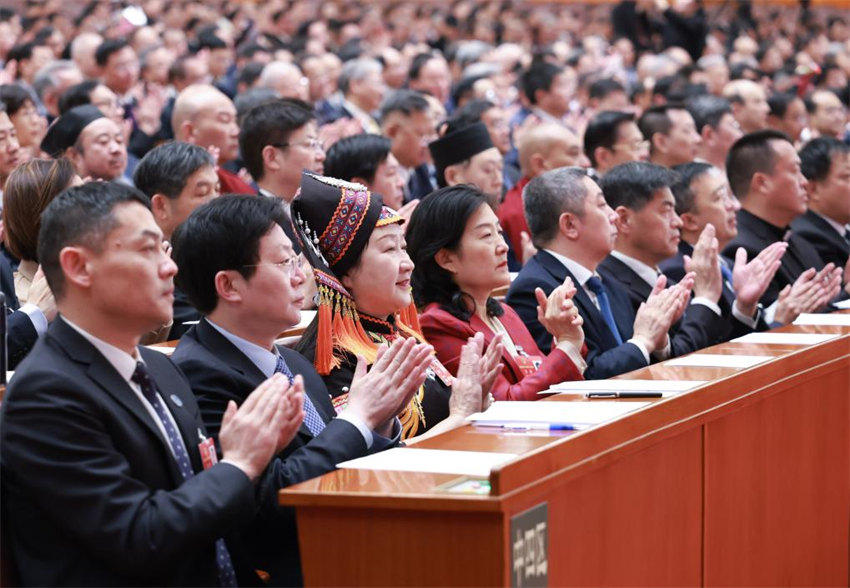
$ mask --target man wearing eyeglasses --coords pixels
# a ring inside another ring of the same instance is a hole
[[[181,268],[179,285],[205,317],[183,337],[172,358],[186,376],[196,396],[204,423],[212,437],[217,437],[228,402],[244,403],[258,382],[277,372],[290,376],[300,375],[304,382],[304,424],[294,438],[268,467],[256,496],[260,506],[252,523],[243,532],[253,566],[270,574],[270,586],[298,585],[302,584],[294,511],[277,506],[277,489],[318,476],[334,469],[338,463],[398,444],[401,427],[394,415],[409,395],[398,379],[411,370],[412,354],[394,345],[368,372],[354,376],[347,407],[337,416],[326,387],[310,361],[296,352],[274,344],[279,334],[300,321],[301,287],[306,278],[291,243],[281,228],[289,222],[278,199],[226,195],[197,209],[174,235],[174,258]],[[205,253],[213,248],[228,254],[211,256]]]
[[[635,117],[633,113],[617,111],[603,111],[596,114],[589,122],[584,135],[584,150],[594,170],[592,177],[598,178],[609,170],[617,165],[631,161],[647,161],[649,153],[649,142],[645,140],[635,121]]]

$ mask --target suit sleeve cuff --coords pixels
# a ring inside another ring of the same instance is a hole
[[[754,316],[751,317],[741,312],[738,306],[737,301],[734,301],[732,308],[732,314],[735,319],[751,328],[755,330],[759,317],[760,310],[758,308]]]
[[[48,322],[45,316],[39,307],[34,304],[28,303],[21,306],[19,310],[27,315],[30,319],[39,337],[40,336],[47,332]]]
[[[363,420],[347,411],[344,411],[336,416],[337,419],[344,420],[348,422],[358,429],[365,442],[367,449],[371,449],[374,442],[374,433],[371,431]]]
[[[625,342],[636,346],[643,356],[646,364],[649,365],[650,363],[650,355],[647,349],[642,342],[638,341],[638,340],[633,338]]]
[[[717,317],[721,316],[721,311],[718,304],[705,297],[694,297],[691,302],[691,304],[699,304],[705,306],[711,310]]]

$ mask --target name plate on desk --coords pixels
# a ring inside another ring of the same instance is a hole
[[[512,563],[511,570],[511,586],[519,588],[548,586],[548,504],[545,502],[511,518],[510,529],[509,558]]]

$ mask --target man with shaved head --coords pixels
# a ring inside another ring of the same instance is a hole
[[[296,98],[305,101],[309,100],[309,80],[304,75],[300,68],[294,64],[280,61],[275,61],[265,65],[255,87],[274,89],[281,98]]]
[[[766,93],[763,87],[757,83],[747,79],[740,79],[727,83],[722,96],[731,102],[733,114],[745,134],[763,130],[767,128],[770,107],[767,102]]]
[[[549,170],[567,166],[579,166],[586,167],[589,163],[582,149],[581,143],[576,135],[565,126],[555,123],[545,123],[529,127],[518,138],[518,155],[522,176],[518,183],[508,192],[498,211],[499,220],[510,247],[509,261],[512,271],[518,271],[524,259],[522,234],[526,233],[526,242],[530,233],[523,209],[523,190],[532,179]]]
[[[177,96],[171,121],[175,139],[218,151],[218,175],[221,187],[221,193],[254,193],[253,189],[237,175],[225,169],[223,165],[236,160],[239,153],[239,128],[236,121],[236,110],[230,98],[212,85],[204,84],[195,84],[186,88]]]

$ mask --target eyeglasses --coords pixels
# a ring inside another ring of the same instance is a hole
[[[280,262],[266,262],[255,264],[249,264],[241,266],[243,267],[258,267],[268,265],[275,266],[285,272],[290,277],[294,276],[297,270],[302,267],[305,259],[303,254],[299,254]]]
[[[612,149],[621,148],[625,148],[630,149],[634,151],[646,149],[649,149],[650,145],[650,140],[642,140],[644,141],[639,141],[627,143],[619,143],[612,145]]]
[[[301,146],[306,147],[314,151],[325,151],[325,146],[323,142],[317,138],[313,138],[300,141],[296,141],[280,143],[271,145],[274,147],[283,149],[292,146]]]

